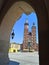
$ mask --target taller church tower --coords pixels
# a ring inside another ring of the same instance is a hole
[[[28,28],[29,24],[28,23],[28,19],[26,19],[26,21],[24,25],[24,35],[23,46],[23,50],[28,48]]]

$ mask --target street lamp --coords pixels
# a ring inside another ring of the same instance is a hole
[[[13,39],[15,34],[13,29],[13,32],[11,34],[12,39]]]

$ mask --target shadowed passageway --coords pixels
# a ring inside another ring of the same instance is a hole
[[[6,65],[19,65],[19,62],[11,61],[8,62],[10,63]]]

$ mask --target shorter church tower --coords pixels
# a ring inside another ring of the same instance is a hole
[[[32,39],[31,37],[32,41],[32,49],[37,50],[37,46],[36,39],[36,28],[35,23],[33,23],[32,30]]]

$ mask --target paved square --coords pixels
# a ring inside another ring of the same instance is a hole
[[[16,53],[10,53],[8,54],[9,56],[10,61],[8,65],[39,65],[39,57],[38,52],[18,52]]]

